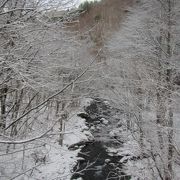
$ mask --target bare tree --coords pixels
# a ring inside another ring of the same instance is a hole
[[[174,137],[176,136],[173,124],[174,124],[173,113],[174,105],[179,97],[179,92],[174,80],[178,76],[179,70],[179,63],[175,60],[179,57],[178,44],[179,34],[177,30],[179,27],[179,20],[176,18],[180,15],[178,10],[179,5],[179,1],[164,0],[162,1],[155,0],[151,1],[144,1],[139,2],[136,7],[135,12],[127,18],[127,22],[120,32],[115,35],[116,40],[114,39],[108,44],[113,60],[117,60],[122,71],[119,71],[120,75],[118,81],[122,83],[121,87],[114,90],[118,92],[120,100],[117,103],[123,107],[128,114],[129,111],[137,117],[131,119],[138,128],[137,140],[139,141],[139,145],[144,147],[143,152],[147,153],[151,157],[155,164],[155,170],[161,179],[174,179],[173,167],[175,166],[174,161],[176,158],[177,153],[174,153],[175,141]],[[140,93],[136,93],[136,89],[141,90]],[[149,106],[147,112],[146,106]],[[130,91],[130,95],[126,93]],[[122,98],[124,94],[126,98]],[[138,113],[142,115],[138,117]]]
[[[23,148],[22,169],[26,170],[26,163],[24,159],[26,153],[26,149],[41,138],[47,137],[55,126],[56,121],[62,113],[66,110],[68,111],[68,106],[74,96],[77,98],[83,94],[78,91],[80,86],[86,78],[82,78],[89,70],[91,66],[95,61],[96,57],[90,60],[88,65],[86,59],[82,64],[82,59],[78,56],[84,52],[85,46],[83,49],[81,43],[78,38],[77,33],[69,30],[66,21],[54,20],[50,12],[55,11],[54,6],[61,17],[61,12],[66,13],[66,8],[72,6],[72,1],[45,1],[41,0],[37,1],[31,0],[5,0],[0,3],[0,92],[0,124],[1,150],[11,156],[12,151],[16,152],[16,148]],[[58,132],[59,143],[62,144],[63,140],[63,135],[60,128]],[[73,12],[67,21],[73,20]],[[17,176],[23,174],[16,172]],[[21,170],[15,167],[15,171]],[[44,142],[39,143],[43,146]],[[66,126],[63,125],[62,129]]]

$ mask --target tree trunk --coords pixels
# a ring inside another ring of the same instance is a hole
[[[168,98],[168,118],[167,122],[168,130],[168,166],[168,173],[165,179],[168,180],[174,179],[173,178],[173,169],[172,165],[173,161],[173,116],[172,99],[172,91],[174,90],[173,88],[172,75],[172,71],[173,71],[171,67],[168,67],[167,72],[167,80]],[[172,56],[171,43],[171,38],[172,40],[171,34],[172,18],[171,20],[172,12],[172,8],[173,2],[170,2],[173,0],[168,0],[168,11],[167,20],[168,18],[167,27],[167,52],[168,56],[167,65],[170,66],[169,60],[170,61]]]
[[[7,85],[3,85],[2,89],[1,90],[0,98],[1,106],[1,110],[0,125],[0,131],[3,131],[5,129],[6,123],[6,102],[7,94],[8,90]]]

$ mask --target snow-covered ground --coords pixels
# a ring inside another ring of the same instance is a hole
[[[65,180],[70,179],[70,178],[72,174],[71,170],[72,170],[78,159],[76,157],[80,149],[74,150],[73,151],[69,150],[68,149],[69,146],[84,140],[88,140],[92,135],[87,131],[87,127],[85,124],[85,120],[81,118],[76,116],[76,113],[66,124],[67,129],[65,130],[70,133],[65,134],[62,148],[58,143],[56,139],[46,145],[46,148],[49,149],[48,159],[46,163],[46,164],[40,166],[37,172],[33,174],[32,179],[36,178],[39,179],[44,179],[49,180],[60,179]]]
[[[58,131],[59,132],[58,128],[55,128],[50,136],[43,138],[23,146],[18,145],[14,148],[10,149],[9,154],[5,154],[5,147],[3,150],[1,147],[0,162],[0,179],[3,180],[11,179],[28,180],[56,180],[54,179],[61,180],[68,180],[72,175],[72,170],[78,159],[77,155],[80,149],[74,150],[69,150],[68,147],[73,144],[75,144],[82,141],[86,141],[93,138],[91,133],[88,131],[88,127],[85,124],[85,120],[77,116],[78,112],[82,112],[84,107],[90,103],[91,99],[83,100],[79,109],[70,113],[69,118],[65,125],[66,127],[65,133],[63,141],[63,146],[59,145],[58,139],[59,137]],[[25,151],[22,149],[25,148]],[[15,153],[15,151],[19,151]]]

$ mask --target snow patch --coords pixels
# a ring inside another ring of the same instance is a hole
[[[90,105],[93,100],[92,98],[86,98],[82,99],[80,106],[82,107],[86,107]]]

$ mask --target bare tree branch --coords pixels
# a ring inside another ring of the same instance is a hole
[[[9,0],[5,0],[0,7],[1,8],[3,8]]]
[[[95,61],[102,49],[100,49],[97,54],[96,56],[85,69],[84,71],[77,76],[77,78],[76,78],[72,81],[59,91],[46,99],[46,100],[42,102],[38,105],[30,109],[30,110],[23,114],[18,118],[7,126],[5,129],[5,130],[9,129],[9,128],[20,120],[28,114],[34,110],[38,108],[46,103],[50,100],[57,96],[58,95],[62,93],[68,88],[72,85],[87,72],[91,66]]]
[[[5,12],[0,13],[0,15],[2,15],[14,12],[15,11],[21,11],[25,10],[23,11],[28,10],[35,10],[35,8],[15,8],[17,9],[12,9]]]

